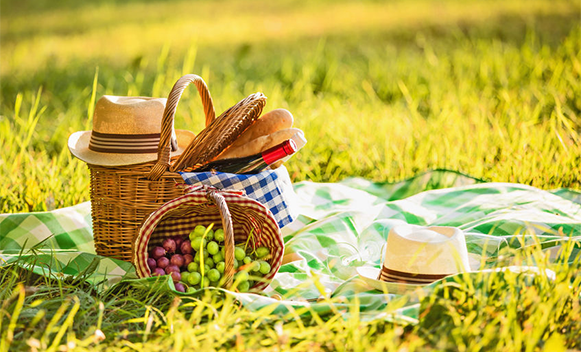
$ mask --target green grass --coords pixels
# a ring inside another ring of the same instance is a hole
[[[0,77],[0,212],[38,211],[69,206],[89,199],[89,173],[83,163],[71,157],[66,147],[67,136],[74,131],[90,129],[94,100],[103,94],[165,96],[183,73],[198,73],[208,82],[218,114],[252,92],[261,91],[268,97],[266,111],[281,107],[289,109],[310,141],[287,165],[294,181],[334,182],[353,175],[380,181],[397,181],[430,168],[450,168],[490,181],[523,183],[546,189],[561,187],[581,189],[581,38],[578,1],[412,1],[376,2],[322,1],[300,2],[219,1],[125,2],[32,1],[2,2]],[[103,349],[118,347],[167,350],[171,344],[192,348],[367,350],[387,348],[476,349],[480,347],[532,350],[563,342],[570,348],[579,349],[580,304],[578,287],[579,262],[572,267],[560,267],[555,283],[542,278],[522,293],[503,289],[497,303],[488,298],[501,287],[516,287],[514,282],[491,281],[491,286],[472,291],[469,283],[462,283],[460,292],[471,292],[474,299],[434,295],[424,303],[443,307],[442,317],[435,326],[403,327],[379,321],[344,320],[337,316],[304,320],[236,309],[233,301],[206,305],[212,298],[178,302],[159,293],[131,292],[111,296],[94,293],[82,286],[43,281],[19,286],[22,276],[11,269],[2,269],[2,343],[14,334],[14,346],[48,348],[74,340],[78,348]],[[177,127],[198,131],[202,128],[203,112],[194,88],[185,93],[178,109]],[[94,333],[98,328],[106,334],[105,342],[94,344]],[[568,307],[546,314],[547,307]]]
[[[438,350],[470,351],[481,350],[564,351],[566,347],[577,350],[581,345],[581,266],[578,259],[572,266],[562,259],[549,267],[557,273],[555,280],[544,274],[534,276],[512,273],[484,274],[471,280],[459,280],[441,286],[422,301],[420,325],[411,326],[389,323],[382,319],[369,320],[361,317],[356,300],[348,311],[322,316],[311,308],[276,315],[269,306],[255,312],[243,309],[230,297],[210,294],[177,298],[156,287],[123,287],[101,293],[94,292],[82,279],[54,281],[35,276],[15,266],[0,268],[0,281],[4,289],[0,293],[1,336],[0,351],[11,345],[14,350],[62,350],[68,348],[79,350],[149,350],[154,351],[183,350],[282,350],[286,351],[319,350],[373,351],[405,349],[409,351]],[[548,256],[537,247],[531,247],[504,264],[537,265],[541,271],[549,268]],[[574,247],[572,241],[564,248],[561,259],[567,258]],[[345,303],[339,298],[331,298],[328,303]],[[386,312],[397,307],[398,303],[387,305]]]

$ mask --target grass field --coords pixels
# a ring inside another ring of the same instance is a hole
[[[265,111],[281,107],[293,112],[297,126],[305,131],[309,144],[287,164],[294,181],[334,182],[353,175],[380,181],[397,181],[428,169],[448,168],[491,181],[522,183],[545,189],[565,187],[581,190],[581,7],[578,1],[310,1],[126,1],[1,1],[0,114],[0,213],[38,211],[74,205],[89,199],[89,174],[83,163],[71,156],[65,145],[70,132],[90,129],[94,100],[104,94],[165,96],[182,73],[199,73],[209,85],[218,114],[251,93],[261,91],[269,98]],[[35,287],[18,285],[17,272],[4,270],[1,275],[2,350],[10,340],[16,348],[59,349],[59,344],[74,343],[78,349],[137,348],[166,351],[170,345],[199,349],[366,350],[392,349],[419,350],[428,348],[460,350],[486,348],[533,350],[558,346],[579,349],[580,294],[567,289],[581,263],[574,268],[564,268],[556,283],[538,282],[534,294],[505,293],[506,306],[485,299],[487,292],[476,292],[473,300],[461,301],[463,308],[480,311],[480,316],[450,314],[435,327],[403,327],[383,322],[331,317],[306,321],[238,310],[233,302],[208,304],[212,299],[178,302],[161,294],[137,292],[123,298],[99,296],[81,284],[42,282]],[[200,131],[204,112],[194,89],[186,92],[178,108],[176,127]],[[97,330],[105,332],[107,339],[99,344]],[[14,319],[33,328],[7,324]],[[553,307],[561,307],[560,313],[544,314]]]

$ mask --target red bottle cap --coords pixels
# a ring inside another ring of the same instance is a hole
[[[269,165],[289,155],[294,154],[297,150],[297,146],[293,139],[288,139],[280,144],[273,147],[267,150],[262,153],[263,160]]]

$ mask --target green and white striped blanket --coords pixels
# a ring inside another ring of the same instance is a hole
[[[388,232],[393,226],[404,223],[423,225],[455,226],[464,230],[472,267],[481,270],[502,266],[515,252],[530,246],[540,246],[555,260],[563,243],[577,243],[566,259],[572,262],[581,252],[581,192],[565,189],[546,191],[519,184],[487,183],[450,171],[439,170],[429,172],[399,183],[375,183],[359,178],[350,178],[338,183],[321,183],[303,182],[293,185],[301,203],[299,219],[282,229],[286,247],[285,258],[289,262],[283,265],[263,295],[234,293],[218,288],[223,294],[234,295],[246,308],[254,310],[273,304],[274,311],[283,313],[289,310],[313,311],[322,314],[345,310],[355,302],[360,306],[360,315],[369,319],[382,318],[412,323],[417,322],[419,312],[418,291],[395,290],[388,294],[375,290],[357,275],[357,267],[365,265],[380,267]],[[0,265],[16,263],[38,274],[58,278],[86,274],[99,291],[112,287],[160,285],[169,292],[177,293],[169,281],[161,283],[154,278],[137,279],[132,264],[98,256],[94,252],[89,201],[72,207],[42,213],[0,214]],[[438,282],[424,288],[421,292],[429,292]],[[397,307],[387,303],[403,298]],[[453,276],[443,280],[454,280]]]

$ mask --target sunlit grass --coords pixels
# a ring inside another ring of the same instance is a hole
[[[226,47],[239,44],[284,43],[334,35],[362,35],[362,41],[370,34],[386,31],[411,32],[430,26],[453,26],[466,23],[479,25],[516,16],[521,19],[530,20],[536,15],[569,16],[577,9],[572,1],[482,1],[462,2],[398,1],[385,3],[370,1],[363,2],[327,1],[304,2],[299,6],[291,1],[264,2],[255,0],[240,2],[230,0],[217,3],[196,1],[152,2],[133,2],[115,5],[103,2],[81,7],[61,8],[55,11],[29,12],[20,11],[17,16],[5,16],[1,24],[4,52],[1,58],[0,75],[5,76],[13,72],[28,73],[50,67],[66,68],[73,60],[105,59],[126,63],[135,57],[156,55],[161,46],[170,43],[181,51],[195,42],[204,47]],[[292,53],[292,46],[285,49],[283,44],[282,50]]]
[[[565,348],[578,349],[581,344],[581,293],[580,258],[571,261],[573,242],[563,246],[556,264],[549,264],[548,255],[535,245],[513,254],[513,259],[503,265],[536,265],[539,269],[538,276],[524,272],[482,273],[446,282],[438,286],[421,303],[420,324],[414,326],[390,322],[382,318],[370,320],[363,317],[356,301],[346,309],[344,297],[331,297],[325,302],[334,306],[338,314],[322,315],[307,307],[303,311],[275,312],[270,305],[256,311],[246,310],[230,297],[216,292],[202,292],[194,297],[175,297],[156,286],[146,287],[126,286],[102,293],[88,290],[83,280],[54,281],[25,274],[15,266],[0,268],[0,282],[5,289],[0,292],[2,323],[0,327],[1,347],[12,346],[15,350],[30,349],[36,350],[74,348],[81,350],[104,350],[119,349],[163,351],[172,350],[337,350],[370,351],[405,349],[409,351],[434,350],[540,350],[561,351]],[[389,304],[383,311],[387,314],[394,311],[395,306]],[[546,268],[555,271],[554,277]]]
[[[449,34],[439,37],[429,32],[416,32],[410,44],[398,44],[389,38],[373,37],[371,43],[351,42],[351,37],[337,37],[305,42],[313,51],[300,51],[301,45],[289,41],[289,55],[266,46],[243,46],[231,56],[200,59],[200,47],[192,45],[176,64],[176,57],[167,46],[151,65],[145,58],[124,69],[100,65],[95,94],[165,96],[177,78],[188,72],[199,73],[208,83],[219,113],[254,91],[263,91],[268,97],[266,111],[283,106],[295,115],[296,125],[304,130],[310,143],[287,164],[294,180],[337,181],[348,176],[360,176],[377,180],[400,180],[430,168],[450,168],[491,181],[524,183],[543,188],[570,187],[580,189],[581,162],[580,115],[581,108],[580,63],[581,44],[580,27],[574,25],[556,45],[545,44],[534,28],[523,28],[521,43],[515,43],[457,33],[453,26]],[[78,130],[90,129],[91,100],[96,70],[72,63],[68,70],[50,69],[30,77],[18,75],[2,79],[3,93],[0,142],[3,152],[0,170],[5,186],[0,191],[0,212],[39,210],[72,205],[88,198],[88,173],[81,162],[71,157],[65,145],[69,134]],[[178,109],[177,126],[199,132],[203,122],[201,105],[194,89],[186,93]]]

